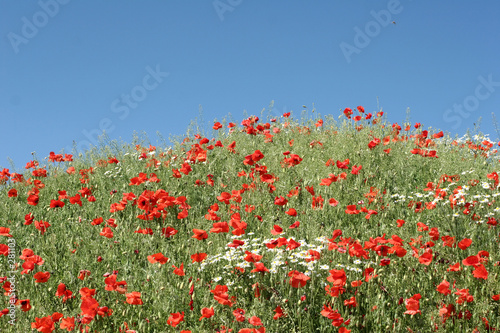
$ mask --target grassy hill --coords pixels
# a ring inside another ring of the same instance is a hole
[[[81,156],[49,153],[44,167],[41,161],[28,161],[24,174],[0,171],[0,270],[0,283],[5,291],[0,303],[0,327],[2,332],[229,332],[405,332],[485,332],[488,327],[500,328],[498,275],[500,271],[498,144],[480,135],[454,139],[418,124],[387,124],[382,112],[369,114],[361,107],[346,110],[338,117],[317,115],[311,120],[296,120],[288,113],[274,120],[251,116],[240,123],[214,122],[212,140],[195,133],[171,147],[154,147],[144,142],[127,145],[110,142]]]

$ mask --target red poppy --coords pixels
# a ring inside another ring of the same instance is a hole
[[[211,318],[214,314],[214,308],[202,308],[201,311],[202,316],[199,319],[200,322],[203,318]]]
[[[10,233],[10,228],[4,227],[0,227],[0,236],[13,237]]]
[[[59,200],[51,200],[50,205],[51,209],[52,208],[64,207],[65,203]]]
[[[106,278],[104,281],[106,285],[104,290],[111,291],[116,291],[121,294],[122,294],[126,293],[127,289],[127,282],[125,281],[117,281],[117,274],[113,274],[109,275],[105,274]]]
[[[62,302],[65,303],[67,299],[71,298],[73,293],[70,290],[66,289],[66,287],[64,283],[60,283],[58,286],[57,291],[55,295],[58,297],[63,297],[63,298]]]
[[[111,229],[112,228],[107,227],[104,227],[100,233],[100,235],[105,237],[107,238],[111,238],[113,237],[113,233]]]
[[[180,312],[174,313],[171,313],[167,320],[167,324],[173,327],[175,327],[181,323],[183,320],[184,322],[184,311]]]
[[[251,273],[257,272],[266,273],[264,272],[269,272],[269,269],[266,268],[263,263],[259,262],[254,262],[255,269],[251,270]]]
[[[479,264],[475,266],[475,268],[472,272],[473,276],[479,279],[485,279],[485,281],[488,277],[488,272],[483,264]]]
[[[479,264],[479,259],[477,255],[473,256],[470,256],[462,260],[462,264],[465,266],[474,266],[478,264]]]
[[[191,254],[192,263],[197,262],[201,262],[207,258],[207,254],[205,253],[196,253],[192,255]]]
[[[36,281],[34,282],[39,283],[43,283],[47,282],[50,277],[50,272],[37,272],[33,277]]]
[[[47,317],[40,318],[36,317],[34,323],[31,323],[31,327],[32,329],[36,329],[40,332],[45,332],[49,333],[54,331],[55,329],[54,321],[52,320],[51,316],[45,316]]]
[[[213,224],[213,228],[210,229],[210,232],[213,233],[228,233],[229,231],[229,226],[227,222],[217,222]]]
[[[274,203],[276,205],[283,206],[287,204],[288,200],[286,199],[282,196],[278,197],[280,198],[276,197]]]
[[[169,226],[166,228],[162,228],[162,232],[163,236],[167,237],[168,238],[173,236],[177,233],[179,231]]]
[[[352,296],[350,299],[344,300],[344,306],[351,307],[349,308],[353,307],[357,307],[358,304],[357,304],[355,296]]]
[[[440,293],[444,295],[448,295],[452,293],[451,292],[449,288],[450,284],[450,283],[445,280],[444,280],[437,286],[436,290]]]
[[[207,239],[208,237],[208,235],[206,231],[199,229],[193,229],[194,236],[190,237],[200,240]]]
[[[133,292],[125,294],[126,298],[127,297],[126,301],[128,304],[135,305],[142,305],[143,303],[142,299],[141,298],[141,293],[136,291]]]
[[[177,266],[173,265],[172,266],[174,269],[173,273],[179,276],[185,276],[184,267],[183,263],[182,262],[180,267],[175,267]]]
[[[149,262],[153,264],[156,263],[164,264],[169,261],[169,258],[165,257],[161,252],[151,255],[150,254],[147,258]]]
[[[278,225],[274,225],[272,231],[271,229],[271,234],[275,235],[279,235],[279,234],[283,233],[283,229]]]
[[[256,316],[251,316],[253,317],[249,318],[249,323],[254,326],[263,326],[263,324],[260,318]]]
[[[464,238],[464,239],[460,241],[457,245],[460,249],[464,250],[469,247],[472,243],[472,240],[467,238]]]
[[[245,251],[246,256],[245,256],[244,260],[248,262],[257,262],[261,260],[263,256],[255,254],[249,251]]]
[[[350,214],[357,214],[361,211],[357,210],[357,209],[356,205],[348,205],[346,208],[345,213]]]
[[[297,288],[304,287],[306,284],[309,279],[310,281],[310,277],[298,271],[294,270],[293,270],[287,274],[290,278],[289,283],[292,287]]]
[[[32,308],[30,304],[30,299],[26,299],[22,300],[17,300],[16,305],[20,306],[22,311],[24,312],[28,312]]]
[[[291,240],[288,240],[288,243],[286,248],[289,250],[292,250],[297,248],[301,246],[301,244],[297,242],[293,239],[289,239]]]
[[[421,313],[421,312],[419,309],[419,300],[421,297],[421,295],[420,294],[416,294],[410,298],[405,300],[405,304],[407,311],[404,312],[404,314],[408,314],[413,315]]]
[[[237,239],[234,239],[233,242],[228,244],[227,246],[232,248],[236,248],[240,246],[244,245],[245,242]]]
[[[329,198],[329,205],[333,207],[336,207],[339,203],[335,198],[331,198],[330,200]]]
[[[428,266],[432,261],[433,257],[432,253],[426,252],[419,257],[419,262],[424,265]]]

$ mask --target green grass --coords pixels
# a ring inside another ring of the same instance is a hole
[[[432,332],[486,332],[486,320],[491,327],[500,328],[498,275],[500,270],[498,218],[500,214],[497,145],[480,136],[464,139],[434,136],[438,132],[403,124],[388,124],[380,113],[370,119],[356,109],[351,117],[320,117],[299,120],[289,117],[261,120],[251,117],[229,130],[225,120],[210,140],[190,133],[171,148],[136,143],[132,145],[110,142],[85,154],[57,162],[57,154],[45,164],[27,168],[22,178],[4,170],[0,192],[0,227],[4,227],[0,237],[0,244],[14,244],[12,252],[0,245],[0,275],[4,293],[0,307],[9,310],[9,291],[20,300],[8,315],[0,317],[0,331],[5,332],[54,331],[67,331],[59,326],[74,319],[74,331],[105,332],[217,332],[227,328],[237,332]],[[147,257],[159,253],[168,258],[167,263],[151,263]],[[62,284],[72,293],[68,299],[55,295]],[[249,261],[248,252],[259,255],[264,268]],[[140,293],[141,304],[128,304],[133,291]],[[206,230],[208,238],[197,240],[192,229]],[[35,282],[39,272],[51,272],[47,282]],[[27,202],[35,187],[39,192],[36,206]],[[295,284],[297,271],[306,275],[305,286]],[[215,315],[200,320],[203,308],[213,308]],[[192,254],[206,253],[203,262],[193,262]],[[113,274],[126,285],[110,287]],[[472,297],[462,301],[458,291],[467,289]],[[444,280],[450,283],[448,292],[436,290]],[[172,320],[177,312],[185,315],[176,327]],[[169,227],[178,231],[167,238],[161,231]],[[53,207],[64,190],[63,207]],[[465,266],[463,260],[469,257],[477,259],[471,266]],[[42,234],[39,221],[51,224]],[[445,305],[455,309],[446,316],[442,310]],[[173,274],[182,264],[185,276]],[[216,293],[217,286],[227,286],[227,292]],[[110,238],[103,236],[104,227],[114,234]],[[81,204],[69,202],[80,194]],[[469,247],[463,246],[463,238],[472,240]],[[26,214],[31,214],[34,220],[27,225]],[[436,157],[425,156],[428,151],[436,151]],[[280,238],[280,245],[272,248],[272,242]],[[23,257],[31,249],[36,257]],[[352,166],[363,166],[356,175]],[[460,271],[449,269],[460,262]],[[15,290],[9,290],[8,280],[14,283]],[[353,121],[354,114],[362,116],[361,121]],[[282,235],[270,233],[282,227]],[[152,234],[136,233],[149,228]],[[273,319],[280,308],[284,315]],[[227,221],[227,227],[213,224]],[[209,232],[219,226],[223,232]],[[244,245],[231,247],[237,240]],[[413,301],[415,314],[409,313]],[[264,271],[252,272],[258,266]]]

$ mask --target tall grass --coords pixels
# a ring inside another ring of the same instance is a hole
[[[262,120],[252,115],[237,125],[226,120],[215,122],[211,140],[192,132],[172,147],[154,147],[138,140],[131,144],[111,142],[79,156],[51,155],[45,168],[31,160],[23,176],[3,171],[0,205],[0,278],[4,291],[0,327],[2,332],[57,331],[119,332],[221,332],[231,329],[235,332],[448,332],[485,331],[489,327],[500,328],[499,303],[499,197],[497,144],[484,137],[452,138],[414,124],[390,124],[380,112],[370,117],[360,108],[343,112],[339,117],[315,115],[314,119],[297,120],[291,115]]]

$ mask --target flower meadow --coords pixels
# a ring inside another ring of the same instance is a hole
[[[383,111],[368,113],[360,106],[342,110],[337,118],[331,115],[297,119],[289,112],[275,118],[251,116],[240,122],[214,121],[210,139],[200,133],[188,134],[171,147],[154,147],[145,138],[129,144],[107,141],[83,154],[50,153],[27,162],[24,173],[0,171],[0,279],[3,294],[0,301],[0,332],[241,332],[490,332],[500,330],[500,204],[500,192],[498,143],[479,133],[456,139],[416,122],[389,123]]]

